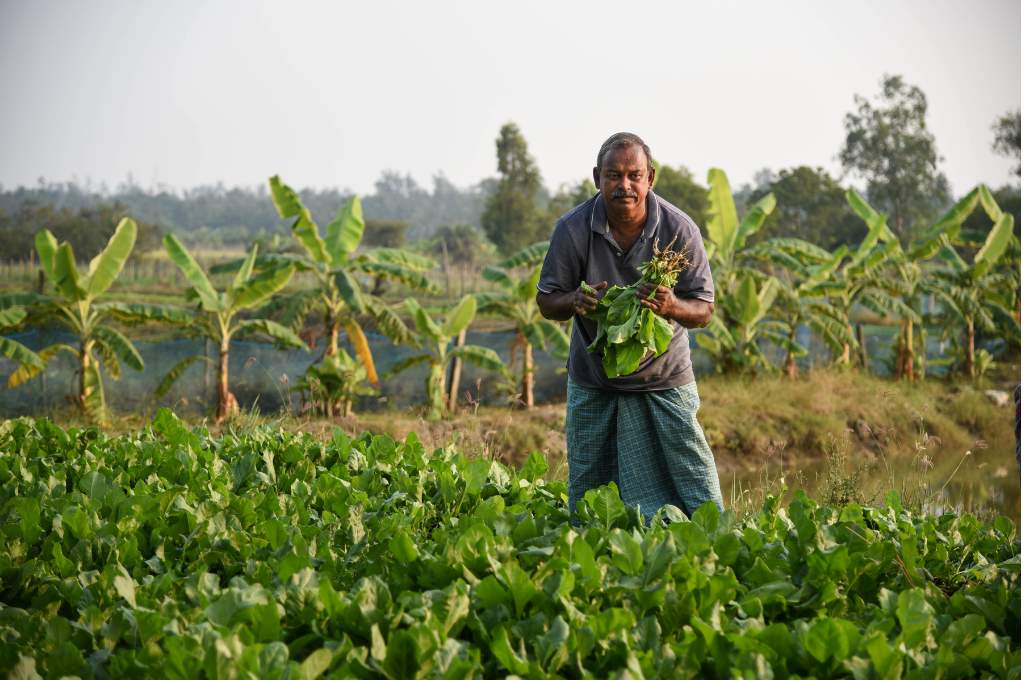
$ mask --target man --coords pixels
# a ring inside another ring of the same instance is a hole
[[[568,455],[570,512],[575,514],[577,504],[587,490],[614,480],[627,507],[638,507],[648,520],[663,505],[672,504],[690,515],[708,499],[723,507],[714,458],[695,416],[700,404],[691,363],[687,328],[707,326],[714,309],[714,287],[699,228],[687,215],[650,191],[655,177],[649,147],[634,133],[615,133],[601,146],[592,175],[601,192],[558,219],[539,279],[537,301],[543,317],[556,320],[574,319],[569,358],[566,427]],[[662,248],[674,241],[673,249],[685,252],[690,264],[680,275],[675,288],[659,287],[650,301],[651,287],[642,287],[638,293],[642,304],[672,322],[675,333],[664,355],[646,358],[634,374],[609,379],[604,372],[600,354],[585,351],[596,335],[596,323],[587,318],[609,285],[631,285],[640,278],[639,267],[652,258],[655,242]],[[580,282],[587,282],[597,294],[585,292]]]

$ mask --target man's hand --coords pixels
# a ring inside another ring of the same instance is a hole
[[[710,321],[714,311],[713,303],[693,298],[678,298],[670,288],[663,286],[655,287],[651,284],[644,283],[637,289],[637,296],[641,304],[663,317],[673,320],[686,328],[701,328],[706,326]]]
[[[572,301],[573,313],[582,316],[592,313],[596,310],[604,291],[607,289],[608,285],[607,281],[602,281],[592,286],[583,281],[578,289],[574,291]]]
[[[677,306],[677,299],[672,290],[665,286],[659,286],[656,288],[653,284],[647,283],[642,283],[638,289],[637,294],[641,304],[663,317],[672,318],[674,312]]]
[[[583,315],[591,313],[596,310],[601,297],[608,286],[606,280],[592,285],[583,282],[578,289],[567,292],[537,293],[536,300],[543,317],[548,319],[562,321],[570,319],[574,314]]]

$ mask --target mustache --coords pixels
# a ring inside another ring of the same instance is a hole
[[[612,192],[611,199],[626,198],[638,199],[638,194],[634,192],[626,190],[618,189]]]

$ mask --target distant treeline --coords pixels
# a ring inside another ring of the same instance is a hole
[[[165,189],[145,189],[128,181],[112,191],[72,183],[40,183],[32,188],[0,189],[0,261],[21,261],[33,258],[33,235],[44,227],[71,243],[79,260],[88,260],[107,242],[120,216],[132,216],[140,225],[135,257],[160,247],[162,232],[173,232],[187,242],[202,247],[247,246],[254,241],[271,242],[275,235],[286,236],[287,224],[278,218],[265,185],[250,188],[203,186],[178,192]],[[507,225],[481,225],[488,201],[496,201],[500,179],[488,178],[468,188],[458,188],[442,175],[435,175],[431,191],[420,186],[411,176],[387,171],[377,180],[373,194],[361,197],[368,223],[367,244],[395,246],[418,241],[420,250],[472,265],[494,250],[495,237],[515,236],[515,247],[549,236],[557,217],[592,195],[596,189],[589,178],[551,193],[541,183],[530,201],[533,213],[529,219],[514,219]],[[766,193],[774,192],[778,207],[755,240],[790,236],[804,239],[829,249],[859,242],[865,228],[843,199],[846,187],[821,168],[800,166],[775,172],[765,170],[734,192],[739,213]],[[702,228],[707,219],[706,188],[683,165],[676,168],[661,165],[655,191],[691,215]],[[341,189],[306,189],[298,193],[319,224],[327,224],[352,193]],[[1020,228],[1020,188],[1009,184],[993,192],[1003,210],[1014,215],[1017,232]],[[973,215],[964,226],[966,235],[988,229],[980,215]],[[935,206],[935,213],[952,203]]]
[[[55,232],[53,219],[65,222],[77,221],[79,230],[99,212],[129,214],[139,221],[158,226],[161,230],[175,233],[189,241],[213,247],[225,245],[247,244],[257,238],[286,233],[286,224],[278,218],[265,186],[228,188],[222,185],[203,186],[178,192],[163,188],[145,189],[129,181],[112,190],[73,183],[48,183],[41,180],[36,187],[0,188],[0,259],[28,258],[31,250],[31,235],[43,227]],[[440,225],[466,224],[479,228],[480,218],[486,198],[493,189],[493,180],[485,180],[468,188],[457,187],[442,175],[434,176],[432,190],[422,188],[411,176],[385,171],[376,183],[374,193],[361,197],[367,219],[408,223],[407,238],[417,240],[432,236]],[[344,189],[306,189],[300,192],[303,201],[319,223],[327,224],[352,194]],[[108,225],[105,236],[96,238],[105,243],[117,221]],[[13,238],[12,230],[29,234],[28,240]],[[140,241],[137,253],[144,250],[145,244]]]

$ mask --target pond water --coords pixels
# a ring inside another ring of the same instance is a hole
[[[209,411],[215,400],[215,369],[200,362],[192,365],[163,399],[155,400],[152,393],[165,373],[184,357],[201,353],[215,359],[215,348],[202,340],[186,338],[135,341],[146,367],[142,373],[125,368],[118,382],[105,376],[107,400],[114,412],[143,414],[152,413],[158,406],[172,406],[183,413],[196,414]],[[234,341],[231,348],[230,375],[232,389],[243,409],[257,408],[262,414],[287,410],[298,413],[302,397],[291,389],[312,361],[322,354],[322,345],[311,351],[276,349],[272,344],[254,341]],[[75,368],[70,357],[62,353],[51,362],[44,374],[15,389],[0,389],[0,418],[44,414],[67,403],[68,395],[74,391]],[[419,365],[383,382],[379,395],[362,398],[357,409],[407,408],[423,402],[426,367]],[[535,398],[539,403],[564,400],[566,385],[564,362],[544,352],[535,351]],[[464,365],[459,396],[492,405],[506,404],[511,397],[494,374]],[[882,326],[865,326],[866,351],[875,374],[888,375],[894,328]],[[386,337],[371,333],[367,335],[380,373],[385,373],[394,363],[418,351],[413,348],[393,345]],[[467,343],[490,347],[508,363],[514,334],[512,330],[476,331],[467,332]],[[56,342],[74,343],[70,335],[58,330],[38,329],[10,336],[35,350]],[[810,353],[799,361],[804,368],[827,365],[830,360],[828,349],[805,328],[798,333],[798,341],[810,344]],[[691,333],[690,340],[695,374],[699,377],[714,371],[710,357],[695,344],[696,333]],[[934,337],[929,337],[929,357],[941,357],[942,349]],[[13,368],[12,362],[0,359],[0,379],[5,381]],[[782,352],[772,346],[765,349],[777,364],[782,364]]]

